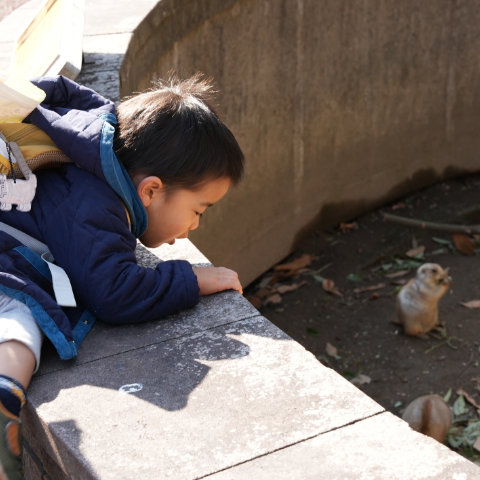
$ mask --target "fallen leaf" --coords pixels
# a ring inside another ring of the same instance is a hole
[[[282,296],[277,293],[275,293],[266,298],[264,303],[267,304],[278,304],[282,302]]]
[[[276,270],[298,270],[305,267],[309,265],[313,262],[314,256],[310,254],[303,254],[302,256],[296,259],[291,262],[276,265],[274,268]]]
[[[372,300],[377,300],[381,296],[378,292],[374,292],[374,293],[370,295],[369,299]]]
[[[354,293],[358,294],[364,292],[378,290],[383,288],[386,286],[385,283],[379,283],[379,284],[363,287],[356,288],[354,289]]]
[[[335,285],[334,281],[330,279],[326,279],[322,282],[322,286],[325,291],[341,297],[343,297],[343,293],[338,290]]]
[[[459,396],[461,395],[473,406],[477,409],[477,413],[479,412],[480,406],[471,395],[469,395],[466,391],[462,389],[458,389],[456,392]]]
[[[338,351],[336,347],[335,347],[331,344],[327,342],[326,344],[325,351],[329,356],[334,357],[338,356]]]
[[[255,296],[256,296],[261,299],[263,299],[267,297],[269,295],[273,293],[271,288],[260,288],[255,292]]]
[[[465,399],[463,395],[459,395],[455,401],[453,405],[453,413],[457,416],[464,414],[466,411]]]
[[[410,273],[410,270],[397,270],[397,271],[387,274],[385,274],[385,277],[392,279],[393,278],[397,278],[405,275]]]
[[[303,268],[298,270],[279,270],[275,271],[270,282],[270,286],[280,282],[292,277],[294,277],[302,273]]]
[[[294,291],[300,288],[306,284],[308,283],[305,281],[303,281],[299,283],[295,283],[288,285],[282,285],[278,286],[275,290],[280,294],[284,294],[288,292]]]
[[[423,255],[425,250],[425,246],[418,246],[418,247],[408,250],[405,255],[408,257],[413,258],[417,258]]]
[[[436,237],[432,237],[432,240],[437,243],[444,245],[450,245],[453,243],[449,240],[447,240],[442,238]]]
[[[360,374],[358,375],[349,381],[351,381],[351,383],[363,385],[361,384],[367,384],[371,383],[371,379],[369,376],[362,374]]]
[[[462,233],[454,233],[452,236],[453,242],[457,250],[464,255],[473,255],[475,248],[475,244],[473,240],[467,235]]]
[[[249,302],[256,308],[259,309],[262,305],[262,299],[255,295],[251,295],[246,297]]]
[[[352,282],[359,283],[363,282],[363,278],[358,274],[354,273],[351,273],[347,275],[346,279]]]
[[[470,301],[464,302],[460,302],[460,305],[472,309],[480,308],[480,300],[472,300]]]
[[[392,206],[392,210],[396,210],[403,209],[406,207],[405,203],[401,202],[399,203],[398,203]]]
[[[339,225],[339,227],[342,232],[342,233],[346,233],[349,230],[354,230],[358,229],[358,224],[355,222],[347,223],[341,222]]]

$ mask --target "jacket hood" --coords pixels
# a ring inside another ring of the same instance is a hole
[[[24,120],[35,125],[47,133],[61,150],[77,165],[107,182],[122,200],[129,214],[132,232],[138,238],[146,231],[148,221],[146,211],[137,194],[136,189],[126,170],[119,161],[113,149],[113,141],[116,123],[115,104],[92,90],[62,76],[42,77],[31,80],[35,85],[45,91],[47,98]]]

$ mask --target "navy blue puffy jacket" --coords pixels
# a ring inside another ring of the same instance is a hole
[[[161,262],[155,270],[137,265],[135,254],[136,238],[142,234],[147,225],[146,213],[126,172],[116,158],[112,148],[114,125],[116,121],[114,105],[94,92],[62,77],[38,79],[34,82],[48,93],[45,102],[26,119],[42,128],[75,163],[81,165],[67,164],[59,168],[37,173],[38,181],[37,192],[30,212],[0,212],[0,220],[21,230],[47,244],[56,261],[68,274],[79,306],[75,308],[61,307],[55,303],[47,266],[37,255],[4,232],[0,232],[0,291],[19,299],[29,306],[42,329],[55,346],[61,358],[67,359],[75,356],[78,346],[90,329],[95,317],[105,322],[122,324],[154,320],[195,305],[199,299],[198,283],[189,263],[181,260]]]

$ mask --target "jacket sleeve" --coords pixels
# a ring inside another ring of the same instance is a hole
[[[57,264],[64,268],[70,279],[76,298],[100,320],[117,324],[136,323],[154,320],[193,306],[199,301],[199,289],[196,277],[190,264],[181,260],[160,262],[155,269],[137,265],[135,254],[136,238],[129,232],[126,213],[122,204],[109,187],[90,175],[91,181],[87,183],[83,177],[82,187],[55,193],[57,208],[42,215],[41,221],[44,240],[49,246]],[[55,208],[48,202],[42,202],[45,208]]]

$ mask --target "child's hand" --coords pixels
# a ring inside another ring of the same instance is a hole
[[[200,295],[207,295],[226,290],[232,289],[237,291],[242,294],[243,290],[236,272],[227,268],[221,267],[212,267],[209,266],[205,267],[193,267],[193,270],[196,276],[200,290]]]

